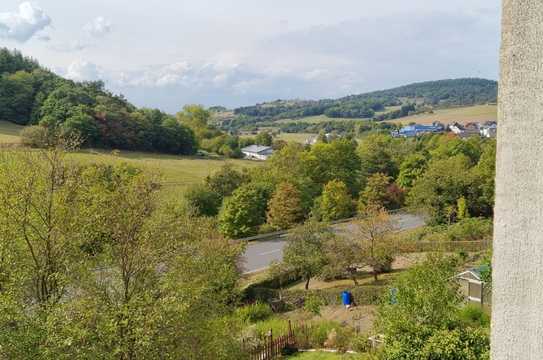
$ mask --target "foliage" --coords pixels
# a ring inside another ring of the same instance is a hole
[[[451,225],[445,225],[429,226],[414,230],[407,235],[407,240],[411,242],[421,242],[443,241],[447,242],[454,241],[477,241],[491,238],[493,229],[492,220],[483,218],[467,218]]]
[[[468,192],[469,186],[469,160],[463,155],[457,155],[452,157],[441,160],[433,160],[429,165],[428,169],[423,176],[418,179],[409,193],[407,200],[408,204],[415,207],[422,207],[427,209],[434,223],[452,222],[456,216],[455,211],[458,199]],[[452,213],[448,209],[453,209]]]
[[[283,183],[278,186],[268,205],[267,220],[268,224],[277,229],[287,229],[292,227],[301,221],[304,215],[302,204],[301,194],[299,190],[291,184],[287,183]]]
[[[412,154],[405,159],[401,164],[399,173],[397,181],[398,185],[404,189],[410,189],[413,185],[416,180],[425,172],[427,164],[427,159],[423,155],[419,154]]]
[[[372,269],[374,280],[378,281],[378,274],[390,271],[397,251],[392,240],[393,224],[386,210],[380,207],[370,206],[362,213],[360,218],[357,222],[357,232],[359,247],[362,251],[362,256],[364,260],[364,264],[368,264]]]
[[[490,316],[483,310],[481,306],[473,304],[468,304],[460,309],[458,315],[458,319],[461,328],[480,328],[478,327],[486,328],[490,328]]]
[[[220,195],[203,185],[194,185],[188,189],[185,193],[185,199],[190,207],[194,210],[197,216],[213,216],[217,215],[222,201]]]
[[[224,165],[220,170],[216,172],[212,175],[206,177],[205,182],[206,186],[212,191],[219,195],[222,199],[231,195],[235,190],[248,181],[247,176],[241,172],[235,169],[230,165]]]
[[[265,222],[266,218],[267,203],[271,192],[266,186],[255,184],[247,184],[237,189],[233,192],[231,197],[226,198],[219,213],[219,228],[222,234],[231,238],[239,238],[257,234],[258,226]]]
[[[393,286],[396,290],[396,300],[393,304],[388,301],[384,302],[379,309],[377,324],[387,339],[384,353],[385,359],[429,359],[456,358],[477,359],[488,350],[488,334],[484,331],[466,330],[460,321],[459,310],[460,301],[456,282],[448,281],[456,272],[456,259],[432,255],[424,263],[417,265],[399,277]],[[465,351],[468,357],[458,356],[458,351]]]
[[[354,209],[353,200],[349,194],[347,186],[342,182],[338,180],[333,180],[325,185],[322,195],[317,204],[316,214],[318,214],[318,217],[325,221],[332,221],[347,218],[353,215]]]
[[[360,168],[361,164],[356,152],[356,143],[345,139],[340,139],[325,143],[318,143],[312,146],[310,150],[302,155],[302,160],[305,173],[313,183],[323,186],[334,180],[343,182],[351,195],[358,194],[360,187],[359,182]]]
[[[157,197],[158,184],[154,178],[128,166],[83,166],[66,160],[64,152],[56,147],[46,151],[5,152],[0,159],[0,196],[2,216],[0,223],[0,330],[0,358],[31,358],[42,359],[95,358],[114,359],[149,358],[227,359],[241,356],[237,335],[240,330],[227,317],[237,296],[235,288],[239,277],[236,263],[241,250],[239,246],[232,245],[218,235],[207,220],[192,218],[158,206]]]
[[[403,191],[397,187],[394,183],[391,182],[391,178],[381,173],[377,173],[370,176],[367,180],[366,186],[360,195],[359,203],[360,202],[359,208],[363,210],[366,206],[373,207],[383,207],[387,209],[396,209],[402,206],[403,200]]]
[[[326,264],[321,275],[325,279],[333,279],[346,277],[352,279],[355,285],[358,285],[356,276],[358,267],[365,264],[366,259],[360,243],[351,237],[343,236],[337,236],[332,238],[325,243]]]
[[[262,131],[264,132],[260,132],[255,138],[255,143],[259,145],[266,146],[272,146],[273,140],[273,138],[270,132],[266,131]]]
[[[283,260],[281,266],[283,272],[295,274],[305,280],[305,289],[309,289],[309,283],[312,278],[320,274],[326,262],[326,258],[324,252],[324,243],[333,236],[333,235],[327,227],[314,221],[308,221],[303,225],[295,229],[288,238],[287,243],[284,249]]]
[[[273,315],[273,311],[268,304],[258,301],[253,304],[242,307],[236,309],[236,314],[243,322],[250,323],[254,323],[265,320],[269,318]]]
[[[486,331],[478,329],[456,329],[451,331],[445,330],[437,332],[430,337],[422,350],[420,355],[420,359],[431,360],[454,360],[458,359],[475,360],[490,360],[489,352],[490,346],[489,336]]]
[[[361,162],[361,172],[364,177],[367,177],[373,174],[380,173],[395,178],[398,171],[398,166],[394,160],[393,153],[392,154],[393,146],[392,148],[393,139],[388,136],[376,134],[371,134],[364,139],[359,146],[357,152]]]
[[[320,315],[321,313],[321,307],[325,305],[324,301],[319,297],[317,296],[310,295],[305,298],[303,309],[304,307],[304,310],[315,315]]]

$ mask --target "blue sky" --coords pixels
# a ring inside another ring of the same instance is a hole
[[[186,104],[223,105],[230,107],[283,98],[331,98],[419,81],[470,76],[496,79],[498,71],[500,0],[458,0],[452,1],[430,0],[200,0],[196,1],[178,0],[48,0],[32,1],[2,0],[0,7],[0,46],[19,49],[60,74],[78,80],[104,80],[111,90],[122,93],[139,106],[157,107],[173,113]]]

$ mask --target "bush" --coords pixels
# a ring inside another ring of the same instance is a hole
[[[272,316],[273,314],[272,310],[269,305],[258,301],[256,303],[242,307],[237,309],[236,313],[239,318],[244,322],[250,323],[254,323],[265,320]]]
[[[189,188],[185,194],[185,198],[187,202],[196,213],[197,216],[213,216],[217,215],[222,201],[220,195],[211,190],[205,185],[194,185]]]
[[[462,326],[467,327],[483,327],[488,328],[490,325],[490,317],[481,307],[477,305],[469,304],[462,308],[459,312],[458,316]]]
[[[39,148],[44,148],[50,145],[50,136],[49,132],[46,127],[40,126],[28,126],[22,130],[20,134],[22,143],[26,146],[30,147]]]
[[[406,240],[414,242],[421,241],[425,242],[454,241],[477,241],[492,237],[492,220],[483,218],[467,218],[449,226],[445,225],[428,226],[411,231],[407,237]]]
[[[369,352],[371,349],[371,345],[368,339],[370,337],[366,334],[361,334],[363,335],[358,335],[353,337],[351,341],[351,347],[353,351],[361,353]]]
[[[308,312],[312,313],[316,315],[320,315],[320,313],[321,307],[325,305],[325,304],[322,298],[315,295],[310,295],[305,299],[304,304],[304,310]]]

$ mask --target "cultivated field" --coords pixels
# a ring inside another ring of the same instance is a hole
[[[447,124],[448,123],[457,122],[462,124],[472,122],[496,121],[497,117],[497,105],[480,105],[476,106],[438,110],[437,110],[432,114],[422,114],[403,118],[394,120],[388,120],[387,122],[406,124],[410,123],[427,124],[437,121]]]

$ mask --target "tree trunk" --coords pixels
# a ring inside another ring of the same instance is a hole
[[[307,276],[305,286],[305,290],[308,290],[309,288],[310,279],[312,278],[308,277]]]

